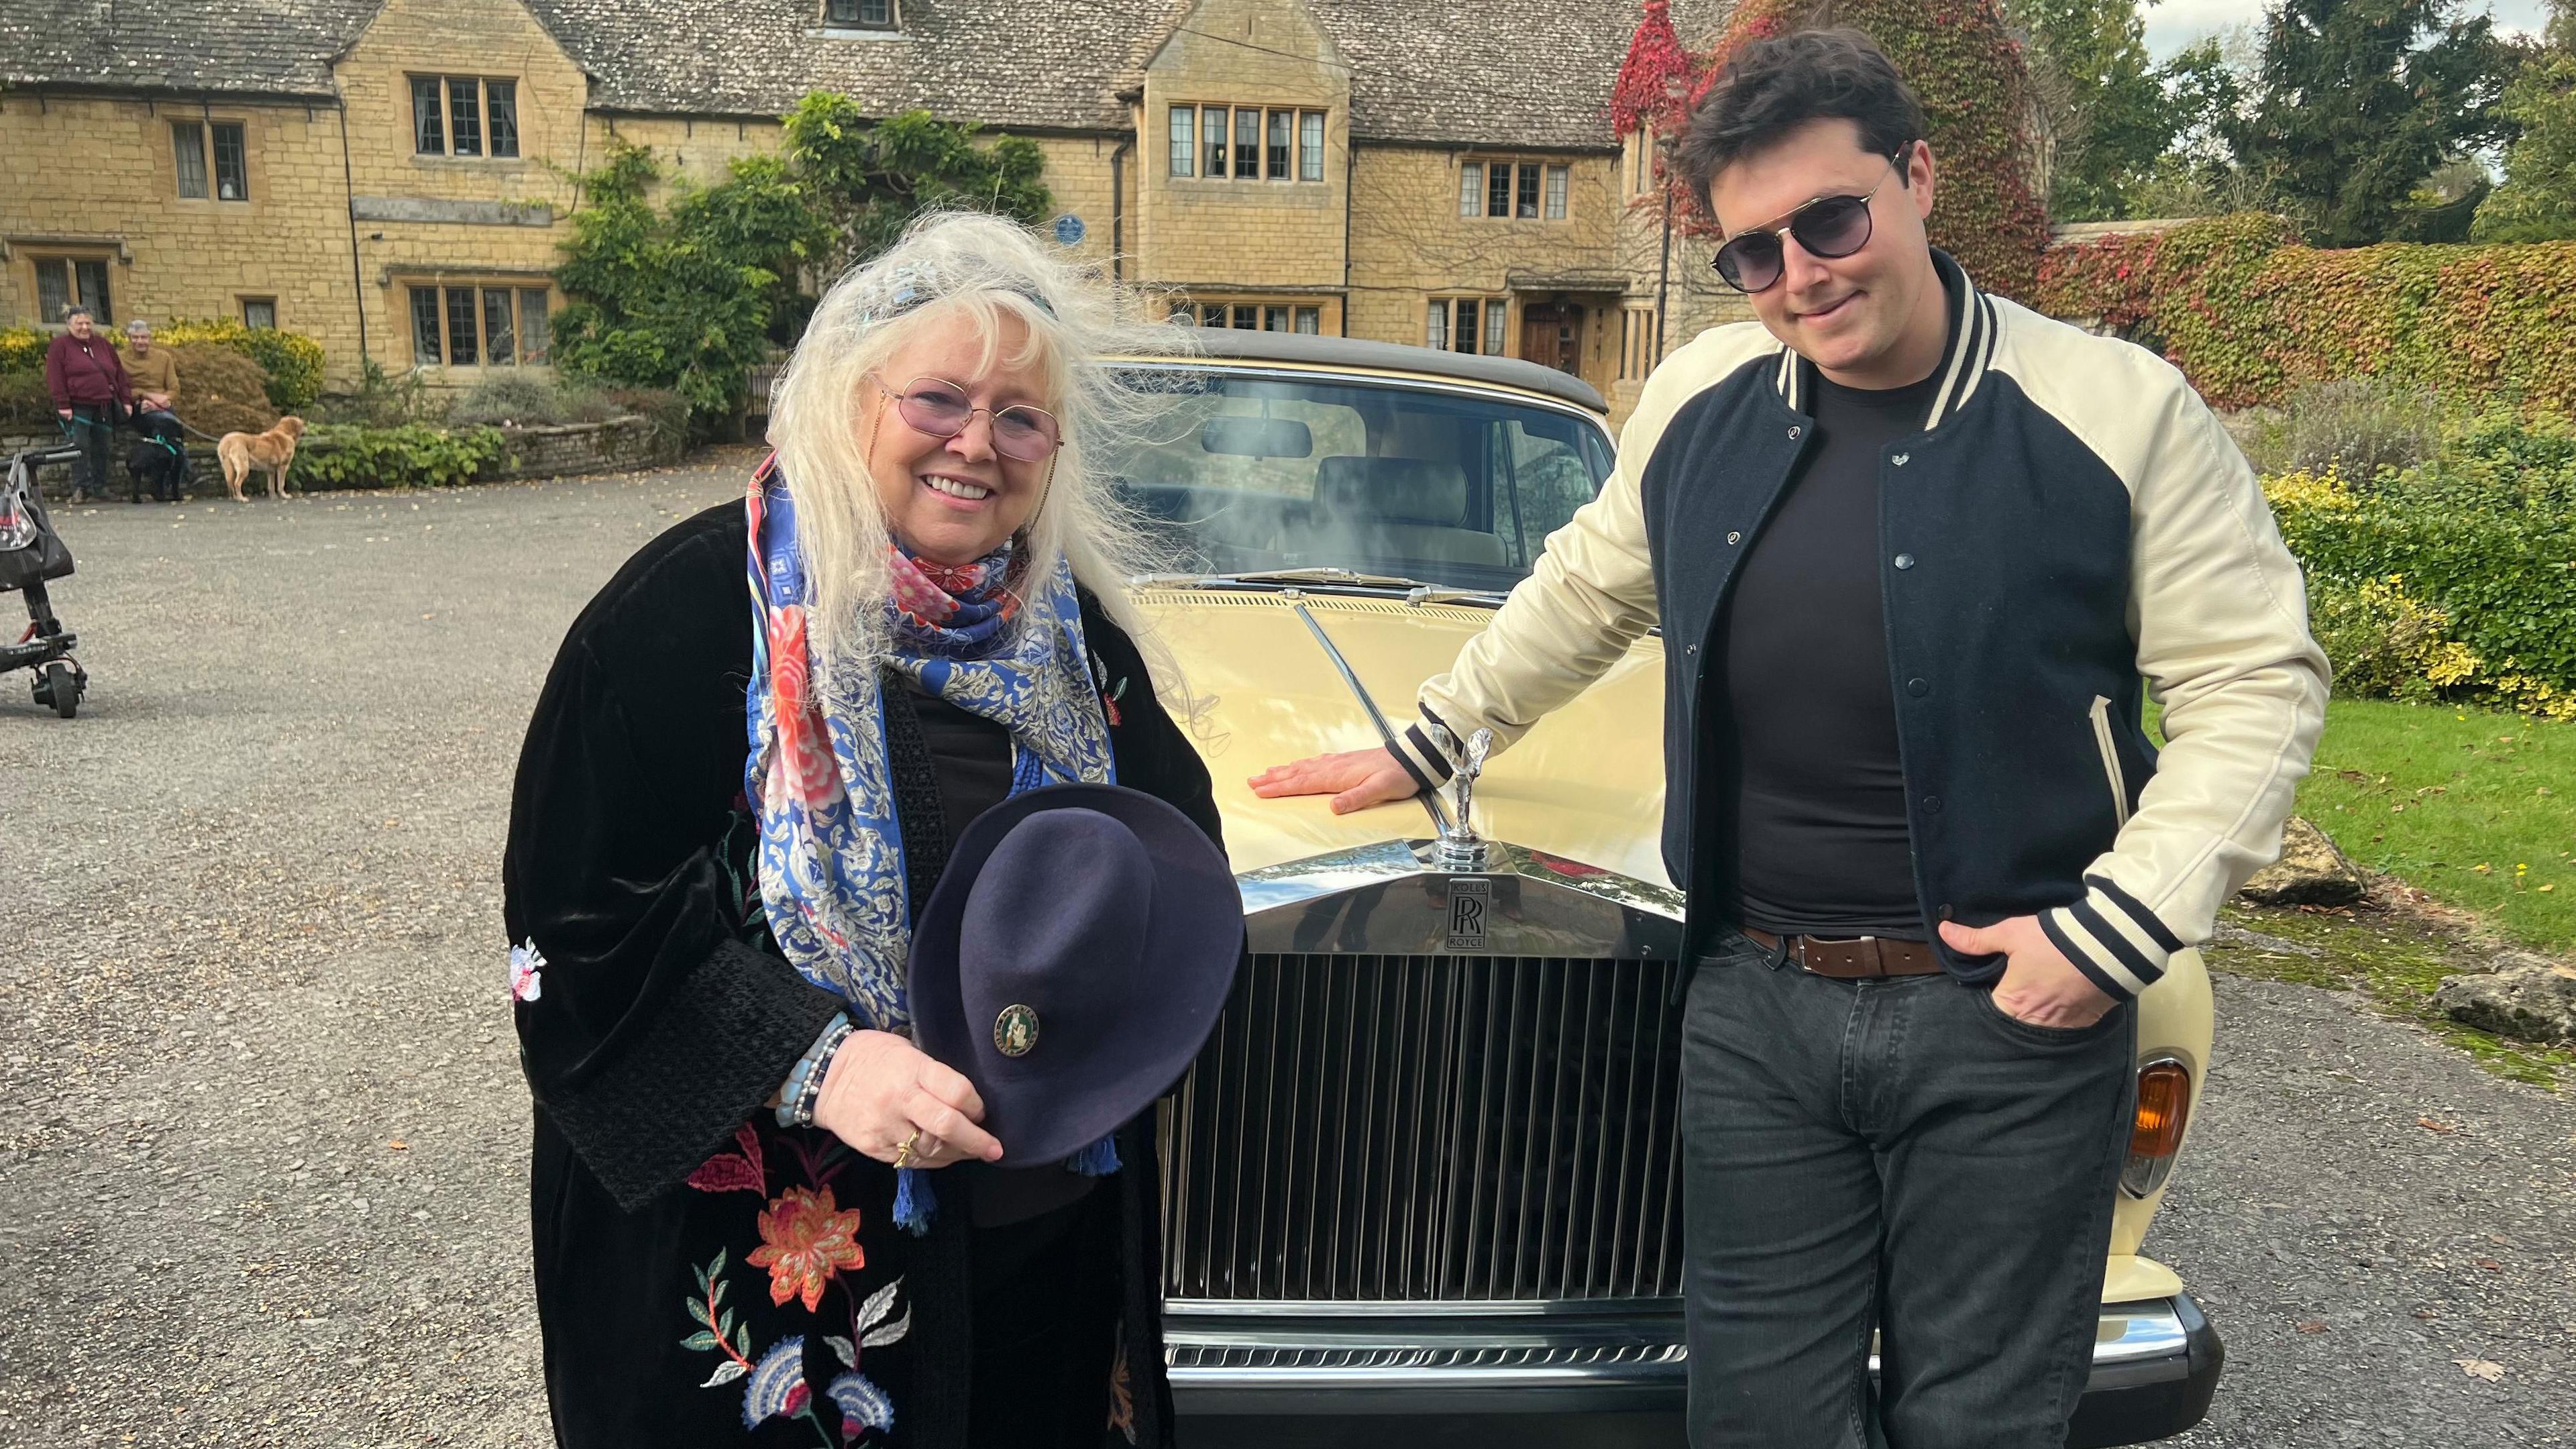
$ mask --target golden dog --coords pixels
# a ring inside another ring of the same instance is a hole
[[[243,486],[252,470],[266,473],[268,497],[281,500],[285,495],[288,472],[306,425],[300,417],[289,415],[281,418],[273,428],[261,433],[230,432],[224,435],[217,444],[217,454],[231,500],[245,501]]]

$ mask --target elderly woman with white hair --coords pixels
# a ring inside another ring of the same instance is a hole
[[[531,1213],[546,1378],[558,1442],[568,1446],[1168,1444],[1171,1420],[1160,1345],[1155,1147],[1147,1118],[1061,1163],[1018,1162],[983,1128],[975,1085],[911,1041],[903,974],[911,911],[929,896],[959,830],[1002,799],[1050,783],[1109,780],[1164,800],[1217,836],[1207,771],[1163,703],[1178,683],[1153,667],[1119,585],[1139,564],[1095,460],[1153,412],[1153,401],[1089,359],[1171,336],[1027,231],[985,216],[929,218],[825,296],[779,387],[768,460],[745,498],[682,522],[631,558],[572,625],[538,703],[519,767],[503,873],[517,1021],[536,1110]]]

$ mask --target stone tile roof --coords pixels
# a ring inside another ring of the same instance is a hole
[[[879,114],[917,107],[999,128],[1122,131],[1128,119],[1116,93],[1141,83],[1144,62],[1189,12],[1189,0],[904,0],[901,38],[843,38],[821,34],[814,0],[526,0],[527,5],[596,80],[593,105],[614,111],[774,116],[811,88],[847,91]],[[1636,0],[1591,5],[1550,0],[1308,0],[1353,69],[1353,128],[1362,139],[1561,148],[1612,147],[1605,102],[1638,13]],[[128,90],[331,96],[329,59],[353,40],[383,0],[0,0],[0,84],[101,86]]]
[[[0,86],[58,85],[138,90],[331,97],[330,58],[358,32],[383,0],[0,0]]]

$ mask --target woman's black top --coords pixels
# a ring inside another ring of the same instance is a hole
[[[841,1004],[774,951],[751,870],[757,833],[742,787],[747,752],[745,689],[752,669],[745,520],[738,502],[704,511],[646,545],[574,622],[554,662],[521,755],[504,864],[505,922],[512,943],[536,941],[545,958],[535,995],[518,1007],[522,1062],[536,1103],[531,1207],[538,1300],[557,1438],[564,1445],[964,1445],[976,1235],[967,1203],[942,1204],[930,1232],[916,1238],[891,1224],[893,1172],[818,1129],[778,1129],[765,1103]],[[1092,1199],[1113,1196],[1125,1390],[1109,1442],[1160,1445],[1170,1440],[1159,1326],[1159,1243],[1150,1121],[1118,1138],[1125,1166]],[[1114,695],[1124,690],[1110,736],[1120,783],[1158,796],[1220,836],[1205,765],[1151,690],[1135,645],[1086,598],[1083,622],[1097,667]],[[931,710],[922,730],[889,732],[908,847],[924,787],[960,802],[990,792],[966,733]],[[856,1375],[894,1403],[892,1435],[850,1433],[830,1387]],[[750,1391],[801,1361],[808,1392],[746,1429]],[[893,734],[913,734],[925,750],[907,765]],[[963,1188],[953,1171],[930,1175],[935,1186]]]

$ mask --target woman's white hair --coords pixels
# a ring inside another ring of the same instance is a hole
[[[1140,300],[1071,260],[1062,246],[991,214],[925,214],[887,251],[847,273],[826,292],[774,389],[769,433],[795,507],[808,582],[808,629],[816,668],[875,667],[889,648],[887,520],[867,462],[869,430],[860,424],[877,370],[925,328],[968,327],[984,340],[979,372],[999,362],[1037,367],[1063,439],[1043,501],[1023,529],[1030,587],[1040,587],[1061,557],[1111,620],[1146,643],[1123,585],[1156,564],[1132,515],[1110,493],[1110,478],[1095,470],[1100,461],[1121,456],[1167,408],[1171,399],[1093,361],[1106,356],[1181,353],[1189,346],[1183,330],[1145,319]],[[1178,685],[1165,650],[1146,648],[1167,699]],[[1006,316],[1020,324],[1024,341],[1005,359]]]

